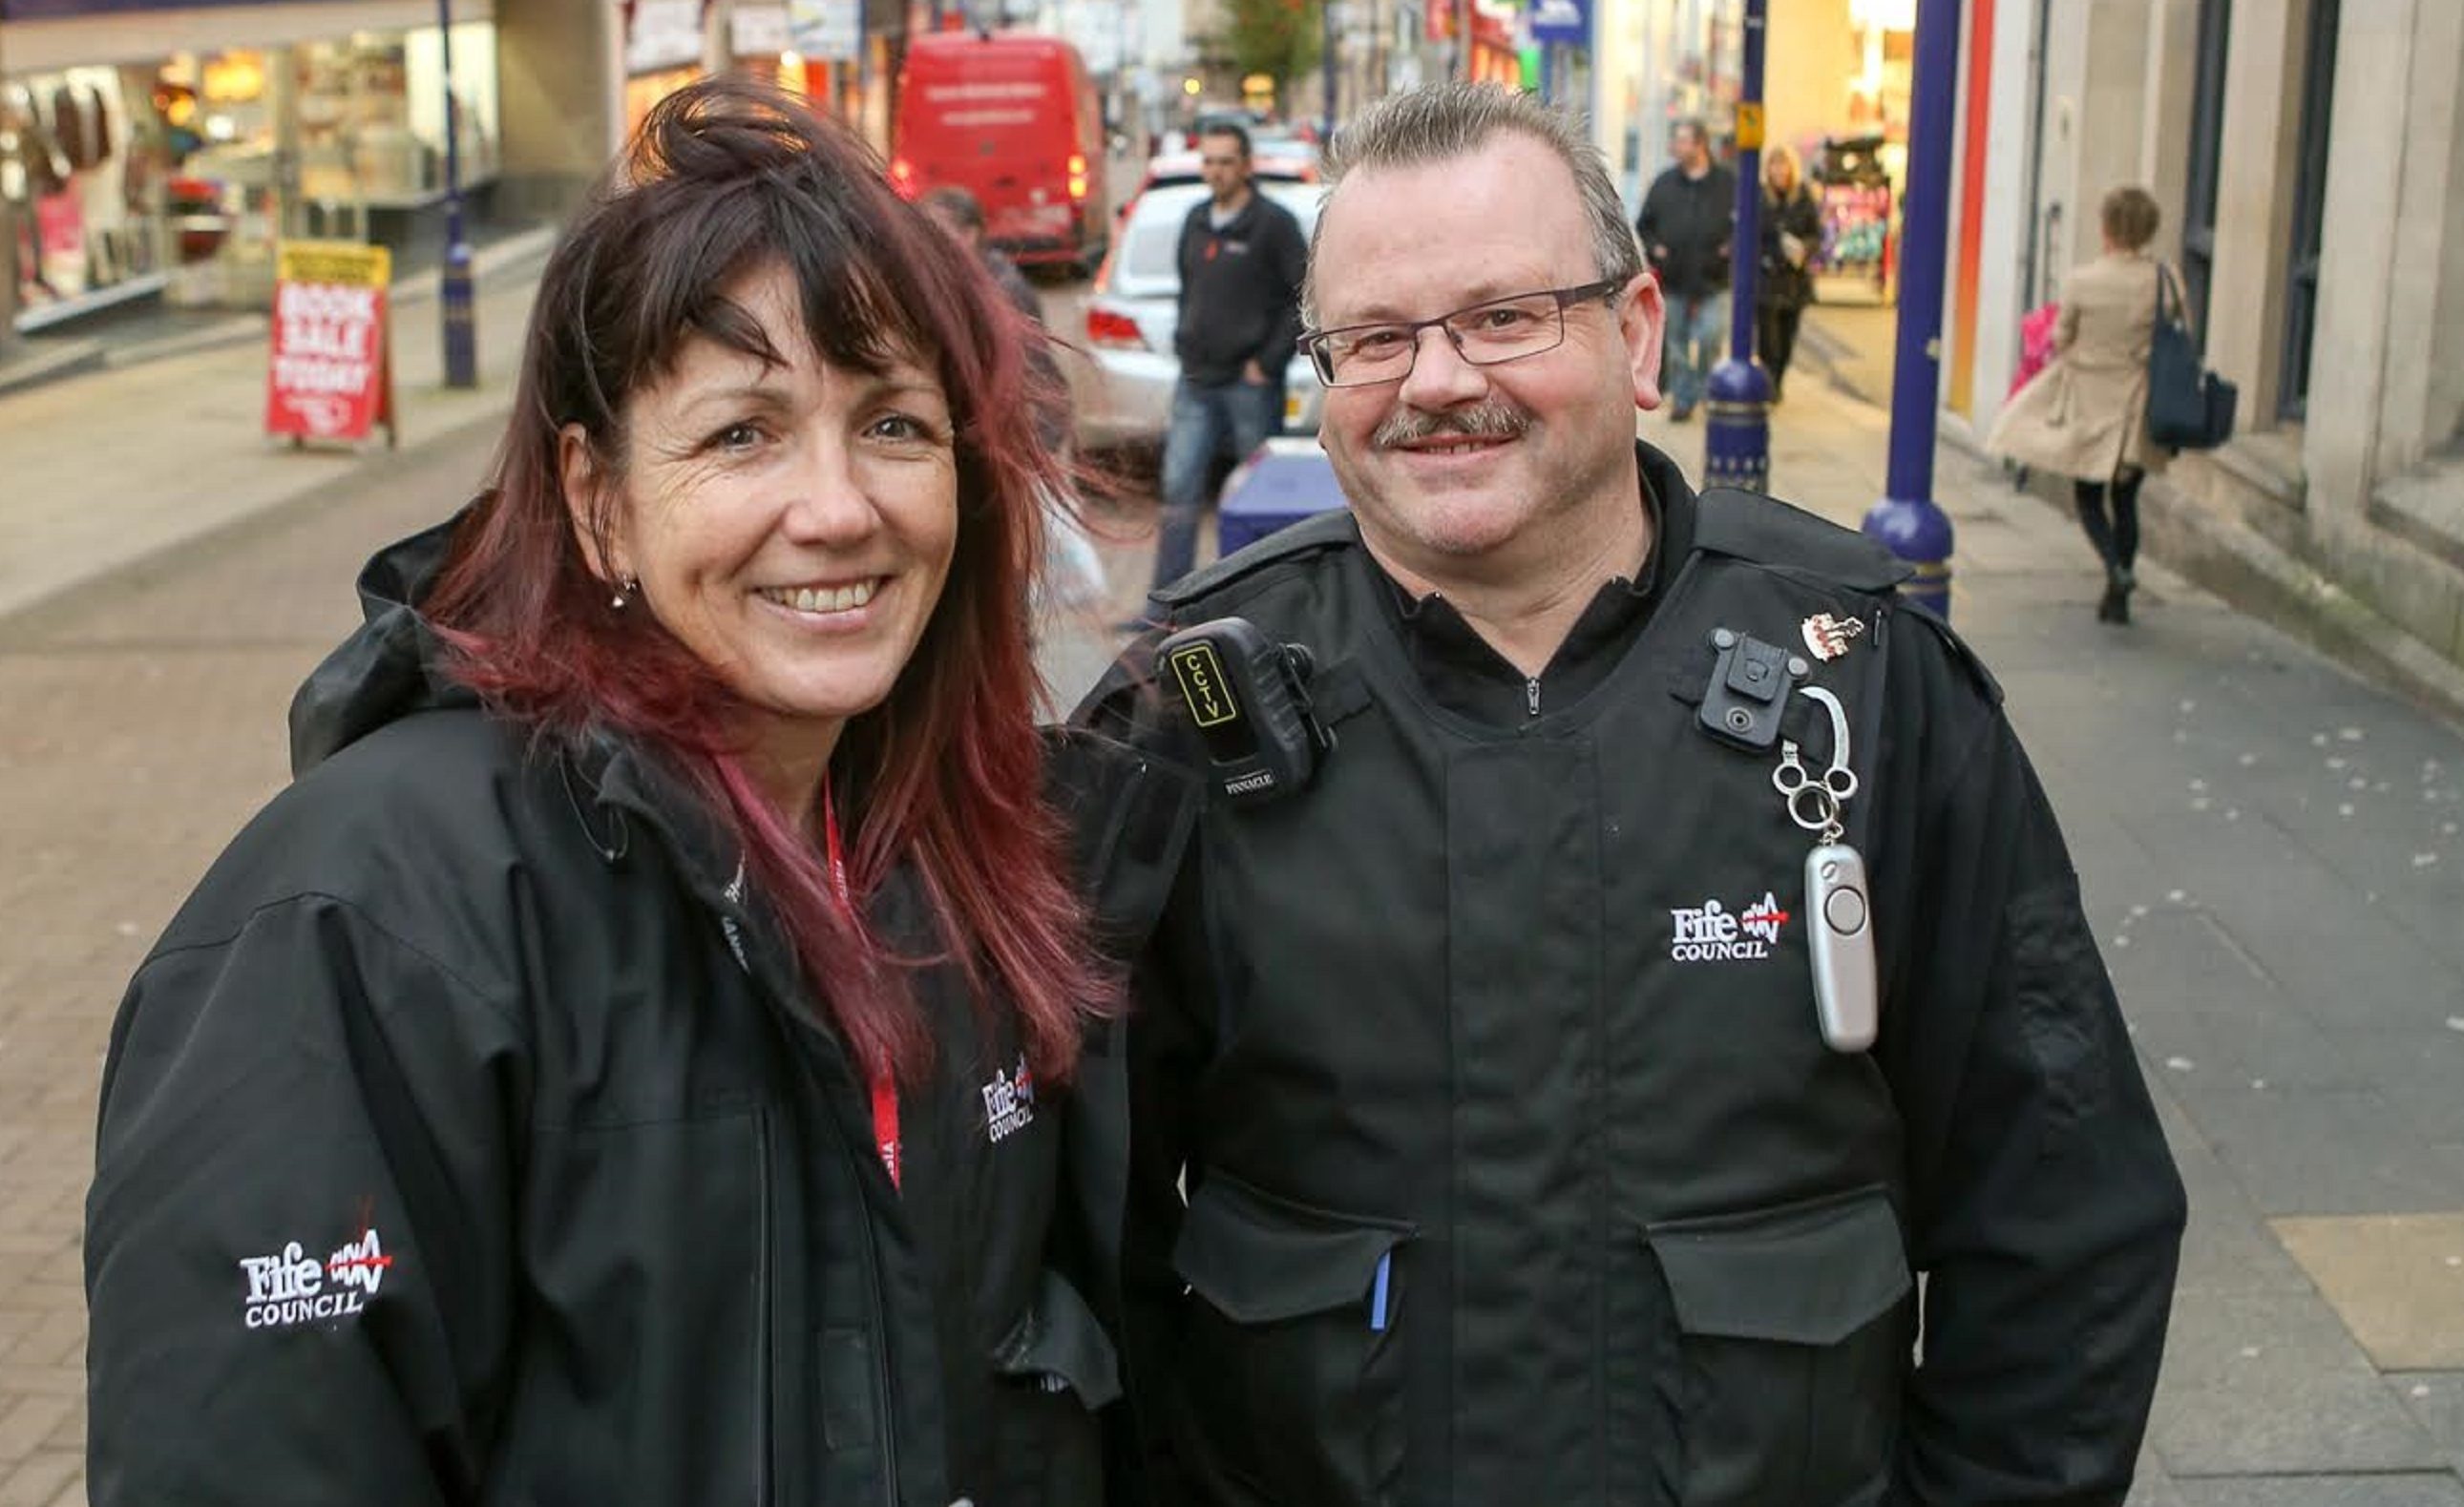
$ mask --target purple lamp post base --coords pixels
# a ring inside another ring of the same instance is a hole
[[[1915,575],[1902,588],[1902,595],[1945,621],[1948,619],[1954,528],[1947,513],[1931,500],[1884,498],[1868,511],[1861,524],[1862,532],[1888,547],[1896,557],[1913,566]]]
[[[1733,357],[1720,363],[1707,378],[1705,478],[1708,487],[1726,487],[1757,492],[1768,492],[1770,473],[1770,381],[1767,373],[1757,362]]]

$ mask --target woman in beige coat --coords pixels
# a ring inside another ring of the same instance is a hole
[[[2147,368],[2162,264],[2146,251],[2159,225],[2159,207],[2149,194],[2134,186],[2110,191],[2101,206],[2104,251],[2100,259],[2073,271],[2062,291],[2053,359],[2004,408],[1987,439],[1990,451],[2025,466],[2072,477],[2081,524],[2107,569],[2107,589],[2098,610],[2101,622],[2126,622],[2139,536],[2138,490],[2146,472],[2161,470],[2168,454],[2150,442],[2146,428]]]

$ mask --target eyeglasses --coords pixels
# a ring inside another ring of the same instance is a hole
[[[1308,333],[1298,342],[1309,357],[1322,382],[1329,387],[1360,386],[1401,381],[1414,370],[1422,330],[1441,328],[1463,360],[1472,365],[1494,365],[1547,352],[1564,342],[1566,307],[1596,297],[1610,298],[1623,287],[1623,279],[1607,279],[1578,286],[1534,292],[1488,301],[1425,320],[1358,325]]]

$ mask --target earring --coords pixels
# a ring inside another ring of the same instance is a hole
[[[629,575],[619,578],[617,593],[610,601],[611,608],[618,611],[626,610],[633,597],[638,594],[639,586],[638,579]]]

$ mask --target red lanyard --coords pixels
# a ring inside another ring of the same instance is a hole
[[[901,1142],[898,1101],[894,1080],[887,1074],[878,1074],[870,1081],[871,1111],[877,1149],[894,1188],[901,1184]],[[829,784],[824,779],[822,797],[826,859],[830,882],[842,905],[852,908],[839,827],[836,820]]]

